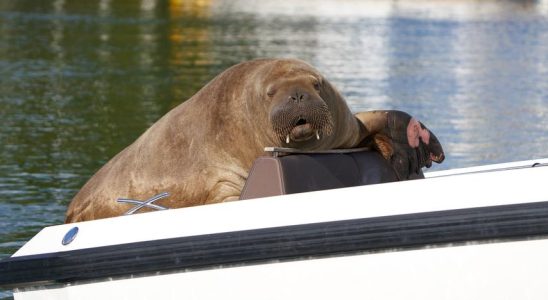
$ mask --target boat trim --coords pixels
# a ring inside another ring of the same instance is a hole
[[[210,234],[131,243],[61,252],[14,257],[0,261],[0,287],[26,286],[37,284],[51,284],[152,273],[199,270],[214,267],[326,257],[336,255],[349,255],[393,249],[401,250],[448,244],[498,240],[521,240],[548,236],[548,201],[429,212],[295,225]]]

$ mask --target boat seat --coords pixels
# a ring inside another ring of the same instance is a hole
[[[280,195],[331,189],[381,183],[398,181],[398,177],[391,166],[378,152],[366,150],[360,151],[334,151],[319,153],[308,152],[304,153],[285,153],[281,156],[277,154],[268,156],[262,156],[256,159],[251,169],[244,187],[240,196],[240,200]],[[422,172],[410,179],[425,178]]]

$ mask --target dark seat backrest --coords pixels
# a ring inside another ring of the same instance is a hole
[[[241,194],[240,200],[304,192],[338,188],[397,181],[397,176],[391,166],[379,153],[371,151],[359,151],[361,152],[343,153],[313,154],[295,154],[278,157],[262,156],[255,160]],[[423,178],[422,172],[417,178]]]

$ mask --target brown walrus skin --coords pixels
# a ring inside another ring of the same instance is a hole
[[[290,59],[259,59],[238,64],[224,71],[212,80],[192,97],[169,112],[154,124],[133,143],[105,164],[80,190],[69,205],[66,215],[66,223],[104,218],[121,215],[133,206],[116,202],[117,198],[147,199],[161,192],[167,192],[171,195],[154,203],[171,208],[175,208],[237,200],[243,187],[252,163],[269,146],[317,150],[358,147],[366,142],[380,150],[387,159],[391,160],[395,149],[417,149],[410,146],[391,143],[391,131],[383,130],[386,118],[365,118],[359,120],[354,116],[337,90],[315,69],[302,61]],[[418,148],[428,150],[420,142]],[[408,166],[399,165],[407,170]],[[420,161],[415,161],[421,168]]]

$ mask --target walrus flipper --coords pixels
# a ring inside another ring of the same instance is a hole
[[[384,111],[378,111],[360,112],[355,115],[358,120],[364,125],[367,135],[362,144],[370,146],[378,150],[386,159],[390,161],[401,180],[408,179],[419,173],[423,167],[431,168],[432,162],[441,163],[445,157],[443,149],[438,139],[424,124],[405,112],[392,110],[386,110]]]

